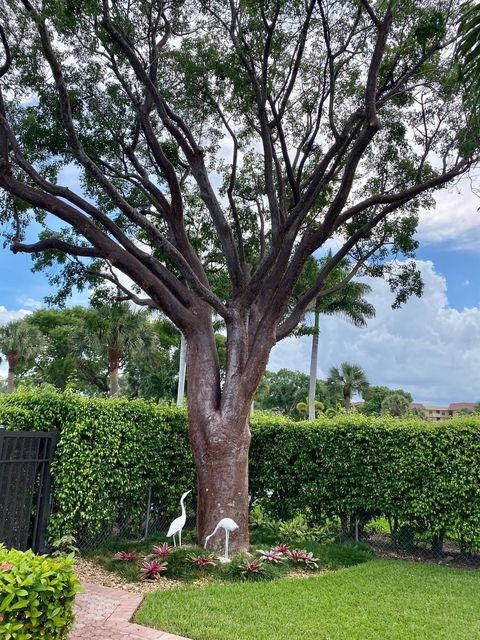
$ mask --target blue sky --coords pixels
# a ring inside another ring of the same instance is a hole
[[[336,318],[322,319],[318,376],[325,376],[331,366],[346,360],[363,365],[371,383],[404,388],[410,391],[417,401],[435,404],[447,404],[452,401],[480,401],[480,227],[480,201],[471,188],[470,182],[465,180],[459,185],[436,195],[437,208],[421,214],[418,235],[420,243],[417,259],[425,281],[425,293],[420,300],[413,298],[399,311],[391,310],[392,297],[384,281],[370,281],[373,290],[370,299],[377,309],[377,314],[366,329],[357,329]],[[14,255],[6,248],[0,248],[0,325],[40,307],[43,299],[51,290],[44,273],[31,273],[31,257],[23,254]],[[289,338],[275,347],[268,368],[275,370],[285,367],[307,372],[309,367],[310,338]],[[71,303],[87,303],[87,294],[79,294]],[[68,173],[62,178],[73,187],[75,180]],[[4,364],[0,369],[0,375],[5,374]]]

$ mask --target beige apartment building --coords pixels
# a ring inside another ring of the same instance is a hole
[[[437,421],[448,420],[458,414],[461,410],[466,409],[471,411],[475,411],[475,403],[467,402],[461,402],[457,403],[451,403],[447,406],[426,406],[421,403],[411,403],[410,408],[420,409],[426,416],[427,420],[432,421]]]

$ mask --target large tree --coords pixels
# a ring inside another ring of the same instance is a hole
[[[412,256],[416,245],[412,238],[419,208],[432,204],[431,193],[466,172],[476,160],[478,136],[454,85],[453,59],[456,35],[456,3],[445,0],[344,0],[166,0],[153,3],[136,0],[3,0],[0,124],[0,186],[3,190],[3,218],[14,222],[9,238],[13,251],[35,253],[40,267],[60,262],[53,277],[67,285],[112,280],[125,298],[162,310],[187,338],[189,430],[198,477],[197,531],[202,542],[221,516],[230,516],[240,524],[234,543],[238,549],[248,546],[248,486],[249,416],[252,399],[274,344],[292,332],[313,300],[328,294],[325,278],[346,257],[351,267],[347,280],[358,272],[388,276],[400,302],[422,286],[412,261],[400,269],[394,259],[399,255]],[[291,308],[289,298],[308,258],[333,238],[335,249],[310,287]],[[217,316],[224,321],[227,337],[227,364],[222,381],[212,323]],[[25,243],[24,230],[33,214],[46,228],[37,242]],[[65,186],[65,175],[74,176],[75,187]],[[122,272],[135,283],[135,289],[117,275]]]
[[[44,338],[44,348],[36,353],[33,361],[25,365],[19,364],[18,373],[24,379],[31,379],[45,383],[51,384],[62,390],[70,386],[84,393],[91,394],[99,393],[104,394],[108,392],[108,373],[104,360],[96,354],[90,353],[88,358],[82,357],[81,351],[78,347],[78,336],[85,332],[86,325],[91,324],[94,311],[90,308],[77,306],[63,309],[39,309],[27,317],[26,322],[35,327],[41,332]]]
[[[393,389],[383,386],[376,386],[372,385],[365,389],[362,395],[364,403],[359,409],[360,412],[367,415],[380,415],[382,412],[382,406],[384,401],[388,398],[393,395],[397,396],[400,395],[406,399],[407,407],[414,400],[411,394],[401,389]]]

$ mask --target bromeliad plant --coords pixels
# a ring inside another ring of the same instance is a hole
[[[282,543],[278,545],[277,545],[274,550],[277,554],[281,554],[283,555],[287,554],[289,548],[289,544],[287,543]]]
[[[241,576],[245,579],[249,579],[253,578],[258,577],[264,572],[264,568],[263,564],[261,560],[253,560],[251,561],[246,561],[239,565],[240,572]]]
[[[198,555],[192,555],[187,556],[186,560],[191,566],[201,568],[205,568],[215,566],[215,562],[210,556]]]
[[[281,562],[286,558],[282,554],[282,553],[275,550],[266,551],[264,550],[257,550],[260,555],[260,560],[277,564]]]
[[[141,575],[144,580],[153,580],[157,578],[160,573],[167,571],[167,562],[162,562],[156,559],[146,559],[142,565],[141,571]]]
[[[312,552],[307,552],[306,550],[298,549],[291,549],[293,550],[288,550],[287,555],[288,559],[296,563],[303,564],[310,569],[318,569],[318,560],[314,557]]]
[[[127,551],[118,551],[114,556],[114,560],[119,560],[123,562],[132,562],[136,560],[137,558],[137,552],[134,550],[129,552]]]
[[[168,557],[171,553],[173,551],[174,547],[169,546],[168,543],[162,543],[164,544],[154,546],[153,549],[153,555],[158,556],[156,557],[163,558]]]

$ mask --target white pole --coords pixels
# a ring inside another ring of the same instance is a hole
[[[177,400],[176,404],[178,407],[182,406],[184,401],[185,385],[186,365],[186,361],[187,343],[183,333],[181,333],[180,350],[179,373],[178,385],[177,392]]]

